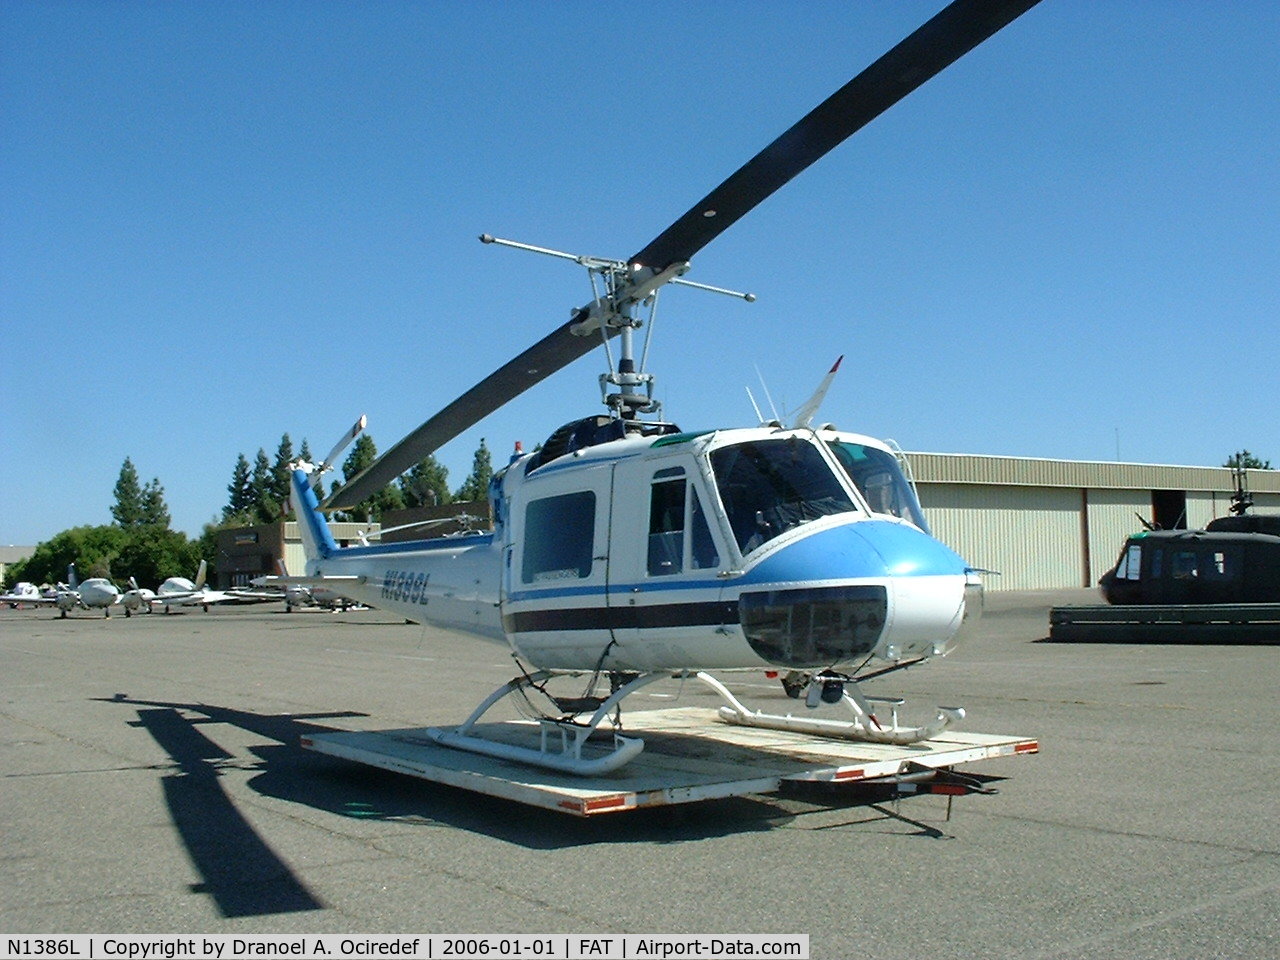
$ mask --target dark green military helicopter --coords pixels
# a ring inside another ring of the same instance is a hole
[[[1280,516],[1248,513],[1254,502],[1247,489],[1246,471],[1238,466],[1233,470],[1236,488],[1228,516],[1213,520],[1202,530],[1161,530],[1150,528],[1127,539],[1115,567],[1102,576],[1098,584],[1107,602],[1116,605],[1280,603]]]

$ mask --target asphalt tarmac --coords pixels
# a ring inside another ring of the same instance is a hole
[[[581,820],[303,752],[298,735],[321,728],[368,729],[456,723],[514,670],[505,648],[371,612],[285,614],[275,606],[132,617],[0,609],[0,931],[16,933],[808,933],[813,957],[1272,958],[1280,940],[1280,713],[1276,700],[1280,647],[1045,643],[1051,604],[1095,602],[1092,593],[991,594],[982,633],[945,659],[871,682],[869,693],[907,696],[909,706],[964,705],[967,729],[1039,738],[1042,753],[973,765],[996,794],[866,799],[828,791],[730,799]],[[632,710],[714,703],[700,685],[663,682],[639,692]],[[756,675],[732,684],[755,707],[793,707],[776,683]]]

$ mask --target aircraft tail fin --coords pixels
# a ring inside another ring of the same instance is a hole
[[[74,562],[69,564],[67,573],[68,577],[68,585],[72,591],[79,588],[79,581],[77,576]]]
[[[320,512],[309,474],[315,468],[309,464],[298,464],[292,475],[292,487],[291,502],[297,519],[300,535],[308,562],[323,559],[338,549],[329,530],[326,520]]]
[[[206,582],[207,574],[207,560],[201,559],[194,585],[194,590],[198,591],[202,590]]]

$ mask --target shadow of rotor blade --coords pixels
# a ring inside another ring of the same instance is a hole
[[[192,891],[211,895],[220,912],[226,917],[249,916],[323,909],[324,905],[316,899],[241,814],[224,791],[216,763],[231,757],[174,709],[138,710],[139,723],[172,758],[179,772],[162,776],[161,783],[169,813],[191,860],[204,881],[191,887]]]

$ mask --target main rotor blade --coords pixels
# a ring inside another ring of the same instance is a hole
[[[684,262],[750,210],[838,144],[965,53],[1036,4],[1040,0],[956,0],[799,121],[633,257],[631,261],[660,272],[676,262]],[[326,510],[351,508],[373,494],[413,465],[510,400],[593,349],[599,341],[594,335],[578,336],[569,329],[581,318],[575,317],[466,392],[386,452],[369,467],[334,492],[321,507]],[[604,327],[610,337],[617,332]]]
[[[322,505],[323,510],[347,509],[369,497],[419,461],[515,397],[598,346],[601,342],[598,335],[581,336],[570,333],[570,326],[577,321],[572,319],[467,391],[387,451],[366,469],[336,490]]]
[[[1036,4],[1040,0],[956,0],[809,113],[715,189],[633,257],[630,261],[659,271],[673,263],[691,260],[699,250],[803,170],[915,89]]]

